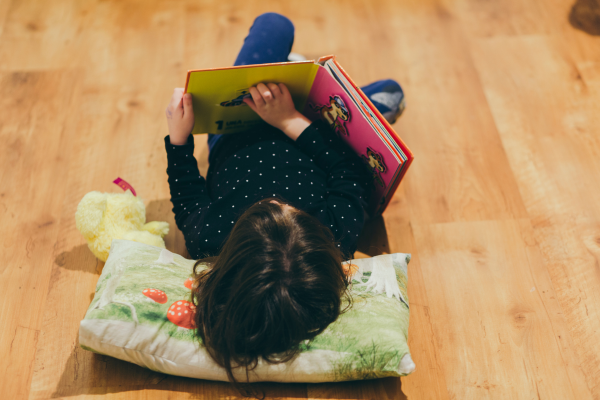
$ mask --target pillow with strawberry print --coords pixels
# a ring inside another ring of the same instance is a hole
[[[125,360],[162,373],[203,379],[227,381],[226,371],[213,361],[195,333],[194,319],[195,307],[190,301],[193,281],[191,274],[195,262],[161,248],[126,240],[113,240],[110,253],[96,287],[96,293],[80,326],[79,339],[80,346],[87,350]],[[301,353],[294,360],[281,364],[271,364],[261,361],[248,377],[252,381],[305,382],[343,381],[407,375],[415,369],[407,344],[409,308],[407,292],[407,265],[411,255],[399,253],[347,261],[343,267],[352,277],[353,307],[312,341],[303,345]],[[239,371],[238,379],[245,380],[245,372]]]

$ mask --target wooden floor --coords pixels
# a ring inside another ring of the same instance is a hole
[[[574,29],[568,22],[573,0],[365,0],[284,2],[280,1],[24,0],[0,0],[0,397],[4,399],[93,398],[128,399],[237,398],[228,384],[166,376],[78,348],[78,326],[92,297],[103,264],[95,260],[75,226],[74,212],[84,194],[93,190],[119,192],[112,182],[118,176],[130,182],[147,204],[148,220],[168,220],[172,229],[166,240],[168,249],[184,254],[185,244],[171,214],[163,138],[167,133],[164,110],[174,87],[183,86],[187,69],[231,65],[255,16],[273,10],[291,17],[296,27],[295,51],[311,58],[333,53],[360,85],[381,78],[395,78],[405,89],[408,108],[395,127],[417,157],[383,218],[370,223],[360,243],[362,253],[409,252],[414,256],[409,266],[410,348],[418,370],[406,378],[335,384],[264,384],[268,398],[313,399],[600,399],[600,38]],[[207,167],[205,138],[199,138],[196,153],[204,173]]]

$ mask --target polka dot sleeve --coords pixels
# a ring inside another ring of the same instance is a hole
[[[204,209],[208,208],[212,202],[207,191],[205,179],[201,176],[197,166],[197,162],[193,154],[194,148],[194,144],[193,135],[189,135],[187,143],[181,146],[171,145],[169,135],[164,138],[168,162],[167,173],[176,224],[181,231],[188,242],[190,236],[194,236],[198,234],[187,221],[192,219],[196,219],[203,214]]]

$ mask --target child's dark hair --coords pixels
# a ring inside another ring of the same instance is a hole
[[[195,321],[198,334],[213,359],[226,370],[229,379],[240,391],[248,393],[233,376],[233,368],[245,366],[246,380],[261,358],[270,363],[288,362],[298,354],[301,343],[318,335],[342,313],[342,296],[347,295],[348,280],[342,268],[343,256],[330,230],[309,214],[265,199],[253,205],[240,217],[218,256],[213,259],[212,269],[197,271],[204,260],[199,260],[194,267],[195,279],[192,301],[196,307]]]

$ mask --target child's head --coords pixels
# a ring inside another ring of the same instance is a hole
[[[214,360],[226,369],[230,380],[234,382],[231,368],[237,365],[252,369],[260,357],[269,362],[285,362],[296,356],[301,342],[315,337],[341,314],[341,298],[346,291],[348,283],[341,264],[342,254],[336,244],[331,231],[310,215],[287,205],[281,200],[266,199],[253,205],[239,219],[209,272],[197,274],[193,298],[196,309],[196,324],[198,333]]]

